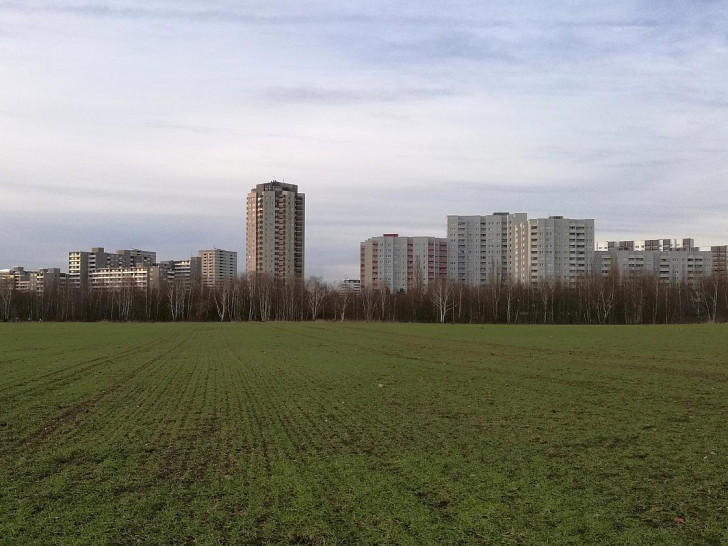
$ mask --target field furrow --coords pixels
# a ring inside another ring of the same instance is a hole
[[[148,543],[183,544],[576,544],[719,544],[728,542],[728,474],[728,335],[720,325],[623,328],[462,326],[315,322],[307,324],[0,324],[0,544]]]

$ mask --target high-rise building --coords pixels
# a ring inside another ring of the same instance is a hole
[[[247,196],[247,214],[246,269],[248,273],[266,273],[278,278],[286,279],[293,278],[304,278],[305,195],[298,192],[297,185],[283,183],[274,180],[267,183],[257,185]]]
[[[507,278],[516,279],[525,268],[524,259],[528,256],[515,254],[517,248],[522,250],[522,246],[515,243],[525,241],[527,214],[520,213],[497,212],[491,215],[447,216],[448,256],[448,278],[456,282],[477,285],[493,282],[498,282]]]
[[[234,279],[237,275],[237,252],[218,249],[200,250],[198,254],[201,261],[201,265],[202,281],[205,286],[215,286],[227,279]]]
[[[526,282],[537,283],[543,281],[556,281],[569,284],[576,283],[578,279],[592,273],[594,260],[594,219],[572,219],[561,216],[551,216],[547,218],[532,219],[527,222],[529,232],[527,242],[529,269],[526,277],[519,280]],[[516,248],[517,254],[521,250]]]
[[[447,239],[431,237],[401,237],[397,234],[384,234],[383,236],[370,238],[360,244],[360,275],[361,285],[393,291],[407,290],[419,285],[423,286],[447,275]]]

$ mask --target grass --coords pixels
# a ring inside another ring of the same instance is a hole
[[[318,322],[306,324],[0,324],[0,544],[291,544],[724,544],[728,542],[728,327],[722,325],[639,327],[549,327],[404,325]]]

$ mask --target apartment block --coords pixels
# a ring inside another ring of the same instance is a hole
[[[198,256],[185,260],[170,260],[160,262],[157,266],[158,270],[157,275],[160,281],[173,282],[182,283],[187,286],[191,286],[200,282],[202,278],[202,258]],[[237,260],[234,268],[237,270]]]
[[[340,292],[347,292],[355,294],[361,293],[361,279],[344,279],[341,283],[340,288]]]
[[[59,268],[42,268],[37,271],[26,271],[23,267],[17,266],[10,269],[0,270],[0,282],[3,282],[20,292],[34,292],[39,295],[54,289],[62,290],[66,289],[68,281],[68,274],[61,272]]]
[[[599,275],[606,276],[615,274],[622,278],[632,278],[644,276],[652,277],[663,283],[678,284],[686,283],[691,284],[700,278],[711,276],[713,263],[713,254],[710,250],[704,251],[695,248],[688,250],[666,250],[662,251],[650,250],[613,250],[595,252],[594,267],[594,272]]]
[[[237,277],[237,252],[218,249],[201,250],[197,253],[200,259],[201,277],[203,285],[208,286],[214,286],[218,285],[227,279],[233,279]]]
[[[606,241],[598,243],[594,266],[595,273],[603,275],[616,274],[622,277],[632,277],[646,275],[653,276],[662,282],[691,284],[700,277],[725,276],[728,269],[728,246],[714,246],[704,249],[695,246],[694,239],[690,238],[675,239],[663,238],[648,240]]]
[[[136,267],[109,267],[99,268],[89,272],[88,279],[90,290],[130,288],[144,290],[148,289],[153,283],[153,272],[154,268],[151,266],[140,266]]]
[[[298,192],[298,186],[273,180],[267,183],[257,185],[247,195],[246,270],[250,273],[267,273],[279,279],[304,278],[305,215],[305,195]]]
[[[361,285],[393,291],[405,291],[419,285],[423,286],[439,278],[447,276],[447,266],[448,244],[447,239],[432,237],[402,237],[394,233],[368,239],[360,244],[360,277]]]
[[[573,284],[577,282],[579,278],[591,273],[593,269],[594,255],[594,219],[573,219],[560,216],[551,216],[546,218],[528,220],[528,234],[527,247],[529,267],[527,281],[533,283],[552,281]],[[523,252],[518,247],[515,252]]]
[[[711,256],[711,268],[712,274],[722,278],[728,277],[728,245],[722,245],[718,246],[710,246]]]
[[[30,272],[25,270],[23,266],[15,266],[8,269],[0,270],[0,282],[6,287],[21,291],[28,289],[30,278]]]
[[[91,273],[100,269],[111,268],[115,269],[124,268],[133,268],[141,266],[152,266],[156,261],[156,253],[137,249],[119,250],[115,253],[106,252],[104,247],[94,247],[89,251],[73,251],[69,253],[69,283],[72,287],[85,288],[90,286],[89,279]]]
[[[497,212],[491,215],[459,216],[447,216],[448,263],[447,276],[452,281],[473,285],[478,285],[523,276],[526,271],[527,254],[525,244],[527,240],[527,214],[520,213]]]
[[[664,238],[662,239],[640,240],[614,241],[605,241],[597,243],[597,251],[604,251],[616,250],[620,251],[655,251],[659,252],[666,251],[687,251],[696,249],[693,238],[674,239]]]

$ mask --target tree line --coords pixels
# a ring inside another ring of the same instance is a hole
[[[699,279],[691,283],[664,283],[653,277],[587,276],[572,285],[555,282],[543,282],[533,285],[505,281],[476,286],[454,283],[445,279],[399,292],[362,286],[361,293],[340,290],[338,285],[328,284],[317,278],[306,281],[276,279],[267,275],[242,275],[213,287],[181,282],[163,283],[143,290],[130,286],[115,289],[93,290],[52,287],[40,293],[19,292],[8,283],[0,284],[0,320],[7,321],[302,321],[306,320],[408,322],[534,324],[638,324],[724,322],[728,320],[728,282],[721,276]]]

